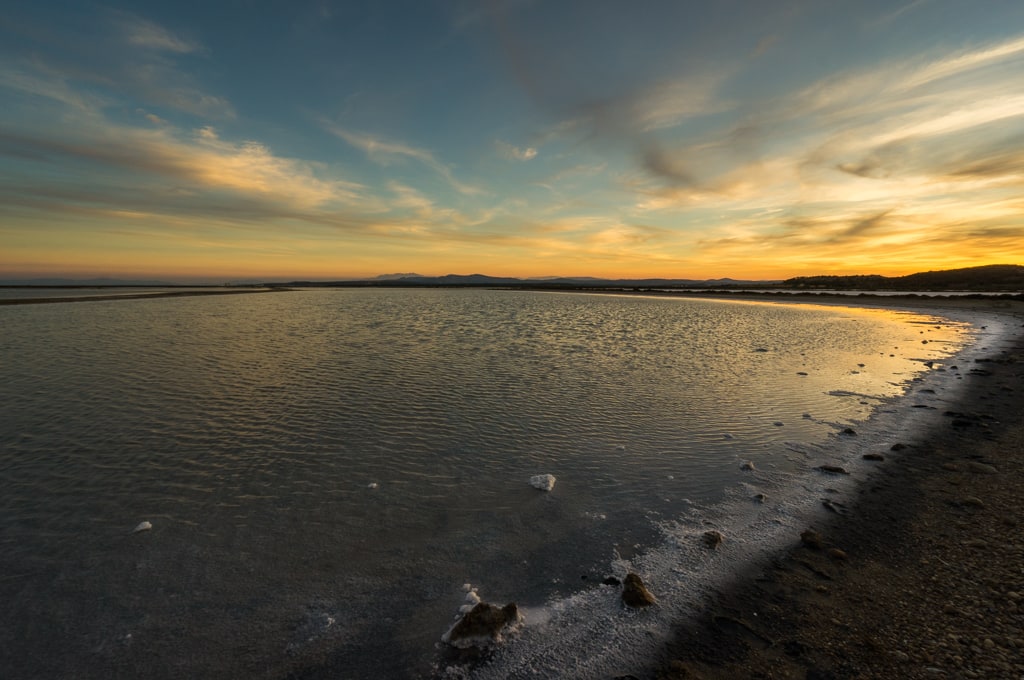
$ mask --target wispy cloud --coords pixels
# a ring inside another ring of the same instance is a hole
[[[527,161],[531,160],[538,155],[538,150],[533,147],[518,147],[503,141],[497,139],[495,145],[500,156],[504,158],[512,160]]]
[[[201,50],[201,45],[176,35],[167,29],[155,23],[139,17],[130,15],[123,15],[120,23],[126,39],[129,44],[147,49],[181,54],[185,54]]]
[[[467,195],[476,195],[484,193],[480,188],[457,180],[449,167],[442,163],[428,150],[385,139],[366,133],[351,131],[331,123],[325,121],[323,124],[326,130],[352,146],[364,151],[371,160],[385,165],[397,158],[407,158],[415,160],[424,165],[442,177],[458,192]]]

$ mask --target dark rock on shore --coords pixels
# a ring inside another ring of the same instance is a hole
[[[705,532],[702,538],[704,543],[708,548],[715,549],[724,541],[724,535],[720,532],[716,530],[710,530]]]
[[[623,586],[622,599],[623,603],[632,608],[640,608],[649,606],[658,603],[653,594],[648,591],[639,575],[632,573],[628,573],[625,578]]]
[[[815,549],[822,549],[824,546],[823,538],[820,533],[812,529],[807,529],[801,533],[800,537],[802,545]]]
[[[443,636],[442,640],[456,647],[483,646],[502,641],[502,633],[508,628],[513,627],[521,621],[521,616],[515,603],[510,603],[502,607],[483,602],[480,602],[460,618],[452,628]]]

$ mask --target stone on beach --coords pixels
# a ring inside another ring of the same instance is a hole
[[[720,532],[716,530],[709,530],[703,534],[702,538],[705,545],[706,546],[711,549],[715,549],[724,541],[724,535]]]
[[[756,470],[755,465],[752,461],[747,461],[740,465],[740,469],[744,471],[752,471]]]
[[[807,529],[800,534],[802,544],[810,548],[819,549],[823,548],[824,542],[820,533],[812,529]]]
[[[530,478],[529,483],[535,488],[544,491],[549,491],[553,490],[556,480],[555,476],[548,474],[544,474],[542,475],[537,475]]]
[[[978,474],[997,474],[998,470],[994,466],[976,461],[969,461],[967,464],[967,469],[971,472]]]
[[[649,606],[657,603],[656,599],[645,586],[640,576],[634,573],[628,573],[624,579],[622,597],[623,603],[632,608],[639,608]]]
[[[152,524],[148,521],[142,521],[134,528],[132,532],[133,534],[148,531],[152,529]]]
[[[442,641],[459,648],[476,647],[483,647],[502,642],[504,633],[512,631],[523,620],[516,604],[510,603],[502,607],[483,602],[479,602],[470,610],[461,616],[457,622],[442,637]]]
[[[849,474],[849,472],[844,468],[840,466],[832,465],[822,465],[815,468],[821,471],[833,474]]]

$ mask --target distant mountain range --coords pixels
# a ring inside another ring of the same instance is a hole
[[[571,288],[636,288],[735,287],[777,285],[779,281],[738,280],[727,278],[704,280],[652,278],[644,279],[606,279],[590,277],[545,277],[533,278],[495,277],[481,274],[458,275],[454,274],[432,277],[416,275],[388,274],[365,280],[353,280],[322,282],[295,281],[287,283],[276,283],[267,285],[333,287],[373,286],[484,287]]]
[[[949,270],[921,272],[904,276],[859,275],[841,276],[829,275],[797,277],[784,280],[743,280],[723,278],[701,280],[657,278],[629,279],[609,279],[590,277],[536,277],[532,278],[496,277],[482,274],[431,276],[409,273],[383,274],[371,279],[325,281],[301,281],[262,283],[251,281],[248,285],[264,285],[274,287],[501,287],[540,289],[750,289],[833,290],[880,291],[941,291],[1024,292],[1024,266],[1000,264]],[[157,280],[36,278],[32,279],[0,279],[0,286],[99,287],[135,286],[158,287],[174,287],[181,285]]]

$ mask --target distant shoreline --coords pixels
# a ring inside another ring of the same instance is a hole
[[[131,300],[147,298],[187,297],[196,296],[227,295],[285,292],[292,290],[288,288],[253,288],[255,289],[231,290],[210,290],[168,291],[145,293],[107,295],[35,298],[24,298],[0,299],[0,305],[16,305],[62,303],[81,302]]]
[[[1006,311],[1024,309],[1024,294],[1008,293],[975,293],[955,295],[947,295],[939,292],[929,295],[902,293],[880,295],[872,292],[862,292],[853,294],[819,293],[807,291],[777,292],[683,291],[666,291],[591,289],[529,289],[537,291],[566,293],[625,295],[695,299],[706,299],[745,302],[760,302],[792,304],[815,304],[836,306],[898,308],[935,310],[940,308],[966,310]]]

